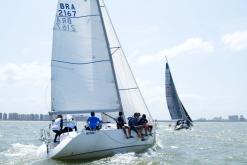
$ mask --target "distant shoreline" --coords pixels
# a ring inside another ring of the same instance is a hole
[[[203,121],[197,120],[192,121],[195,122],[233,122],[237,123],[242,122],[247,122],[247,121],[236,121],[224,120],[218,121],[220,120],[207,120]],[[174,122],[176,121],[166,120],[155,120],[158,122]]]
[[[5,122],[3,121],[10,122],[16,121],[21,122],[50,122],[50,120],[42,120],[44,121],[38,120],[0,120],[0,122]],[[206,122],[204,123],[209,122],[227,122],[236,123],[240,123],[247,122],[247,121],[228,121],[230,120],[216,121],[212,120],[200,121],[194,120],[196,121],[192,121],[195,122],[201,123]],[[168,123],[172,123],[176,121],[166,120],[154,120],[157,122],[163,123],[161,122]]]

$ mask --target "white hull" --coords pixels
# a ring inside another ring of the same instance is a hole
[[[117,153],[136,152],[142,152],[154,145],[155,141],[155,133],[151,136],[145,136],[146,141],[141,141],[141,139],[137,137],[136,133],[132,131],[133,138],[126,139],[122,129],[118,129],[120,130],[114,129],[108,129],[110,130],[90,131],[83,131],[79,133],[73,132],[61,135],[61,142],[57,146],[52,149],[50,149],[47,156],[54,159],[88,159],[104,157],[113,155]]]
[[[175,130],[186,129],[191,129],[189,128],[191,127],[186,124],[181,124],[177,126],[175,126]]]

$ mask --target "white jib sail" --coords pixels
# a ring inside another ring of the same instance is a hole
[[[152,118],[144,100],[142,95],[133,75],[130,67],[127,60],[117,36],[114,28],[111,21],[106,8],[105,9],[105,5],[102,0],[101,0],[102,12],[103,18],[104,16],[104,21],[106,28],[108,38],[111,50],[114,66],[117,79],[118,86],[121,99],[122,106],[125,117],[127,118],[131,116],[136,112],[138,112],[142,114],[146,114],[147,118],[151,123],[152,119]]]
[[[51,93],[52,103],[52,111],[58,113],[80,113],[93,111],[97,112],[120,111],[121,109],[112,63],[107,45],[107,41],[103,27],[97,0],[59,0],[58,3],[53,36],[53,47],[51,67],[52,69]]]

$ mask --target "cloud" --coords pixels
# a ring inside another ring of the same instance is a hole
[[[24,63],[20,64],[12,63],[0,64],[0,89],[2,93],[0,103],[1,109],[6,112],[10,112],[29,113],[34,111],[41,113],[45,113],[49,110],[50,104],[50,69],[49,65],[45,64],[37,63]]]
[[[144,64],[162,60],[165,56],[169,57],[173,57],[181,55],[202,54],[209,53],[213,51],[214,49],[213,45],[209,42],[208,41],[204,41],[200,38],[194,37],[195,38],[190,38],[188,39],[184,42],[177,45],[173,47],[162,50],[155,54],[149,55],[139,56],[141,57],[137,58],[137,62],[140,64]]]
[[[222,42],[232,50],[237,51],[239,51],[247,48],[247,31],[241,31],[237,32],[226,34],[222,37]]]
[[[0,68],[0,84],[9,84],[26,83],[30,83],[37,84],[46,82],[47,83],[49,81],[50,77],[50,70],[48,65],[35,63],[18,64],[12,63],[6,63],[8,64],[1,65]]]

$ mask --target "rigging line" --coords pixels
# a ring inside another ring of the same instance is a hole
[[[116,49],[110,54],[112,55],[116,53],[121,47],[114,47],[112,47]]]
[[[101,114],[103,114],[116,121],[117,121],[117,119],[111,116],[104,112]]]
[[[139,89],[136,87],[134,88],[126,88],[118,89],[121,91],[126,90],[130,90]]]
[[[118,49],[122,47],[117,46],[119,47],[112,47],[109,49]]]
[[[54,62],[63,63],[75,65],[81,65],[88,64],[97,63],[104,62],[108,62],[111,60],[101,60],[89,62],[82,63],[78,63],[65,61],[55,60],[51,60]]]
[[[61,16],[57,15],[56,17],[70,18],[83,18],[88,17],[101,16],[97,14],[93,15],[89,15],[79,16],[70,17],[72,16]]]
[[[106,15],[108,18],[114,34],[115,34],[116,39],[119,46],[122,48],[121,44],[118,37],[115,29],[112,22],[111,18],[110,18],[108,10],[104,3],[104,1],[102,1],[102,2],[105,7],[104,7],[106,14]],[[134,81],[138,88],[138,85],[135,78],[134,79],[134,75],[131,69],[126,56],[124,52],[122,50],[124,60],[125,60],[130,71],[131,75],[134,80]],[[153,121],[152,116],[145,101],[143,96],[140,90],[139,89],[139,93],[144,104],[147,110],[149,117],[150,115],[151,121],[152,119]]]

